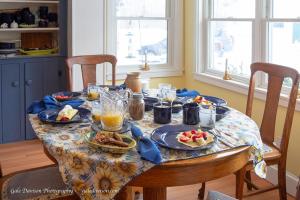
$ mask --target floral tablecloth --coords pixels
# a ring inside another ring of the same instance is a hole
[[[136,176],[137,176],[155,166],[151,162],[141,159],[138,152],[134,150],[122,155],[116,155],[102,152],[89,146],[84,140],[84,135],[92,130],[90,122],[65,125],[54,125],[42,123],[36,115],[30,115],[31,124],[39,139],[42,140],[49,153],[57,160],[61,174],[65,183],[72,187],[77,194],[83,199],[102,199],[100,200],[112,199],[123,186]],[[264,176],[264,162],[261,158],[263,146],[260,136],[259,130],[255,122],[243,114],[236,110],[232,109],[228,115],[223,119],[216,123],[216,128],[233,135],[233,137],[238,138],[234,146],[250,145],[254,147],[253,155],[255,156],[256,166],[256,170],[259,175]],[[211,149],[203,151],[182,151],[172,150],[161,147],[160,149],[164,162],[183,159],[193,158],[226,150],[231,148],[218,141]],[[143,120],[135,122],[143,131],[146,136],[150,136],[153,130],[161,125],[153,123],[153,112],[147,112]],[[182,113],[177,114],[173,114],[171,124],[182,124]],[[90,107],[86,104],[85,106]]]

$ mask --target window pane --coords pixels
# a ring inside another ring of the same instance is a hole
[[[218,18],[226,18],[230,17],[235,18],[254,18],[255,16],[255,0],[214,0],[212,1],[213,7],[213,17]]]
[[[300,0],[273,0],[273,17],[276,18],[299,18],[300,16],[299,7],[300,9]]]
[[[117,50],[118,64],[123,65],[129,65],[144,64],[145,60],[145,54],[147,54],[148,63],[153,64],[163,64],[167,63],[167,40],[167,20],[118,20],[117,27]]]
[[[212,69],[224,72],[225,68],[225,63],[226,59],[228,60],[229,72],[235,75],[248,76],[250,73],[250,66],[252,59],[252,22],[230,22],[218,21],[214,21],[210,23],[211,30],[210,31],[210,64],[209,68]]]
[[[269,26],[269,56],[270,62],[287,66],[295,68],[300,71],[300,23],[286,22],[272,22]]]
[[[166,0],[116,0],[117,10],[117,16],[120,17],[165,17],[166,15]]]

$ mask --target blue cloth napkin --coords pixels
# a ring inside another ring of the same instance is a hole
[[[142,158],[144,158],[144,159],[154,163],[157,164],[161,163],[162,159],[160,151],[154,142],[148,138],[144,137],[142,132],[141,129],[136,126],[132,124],[131,125],[131,129],[132,135],[136,138],[138,147],[138,150]]]
[[[84,100],[78,99],[61,102],[58,102],[54,97],[50,96],[46,96],[40,101],[36,101],[31,104],[27,110],[27,113],[32,114],[36,114],[44,110],[53,109],[58,109],[64,107],[65,105],[69,105],[73,107],[73,108],[77,108],[78,107],[84,103]]]
[[[183,89],[178,89],[176,92],[178,97],[195,97],[201,94],[197,91],[195,90],[188,90],[185,88]]]

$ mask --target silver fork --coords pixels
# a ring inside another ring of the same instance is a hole
[[[220,142],[221,142],[227,146],[233,148],[236,146],[233,144],[221,135],[221,133],[216,129],[214,129],[214,132]]]

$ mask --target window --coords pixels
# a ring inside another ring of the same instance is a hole
[[[168,68],[177,69],[181,68],[181,62],[178,63],[178,59],[176,55],[181,55],[178,49],[182,44],[176,41],[182,41],[182,25],[180,17],[182,17],[182,0],[107,0],[107,37],[108,41],[107,46],[107,52],[117,55],[118,61],[118,65],[127,66],[125,70],[135,69],[139,66],[143,65],[146,61],[150,64],[151,68]]]
[[[248,81],[250,73],[250,64],[257,61],[274,63],[297,68],[300,72],[300,14],[299,10],[300,4],[300,0],[205,0],[203,5],[199,5],[199,10],[203,11],[199,16],[203,26],[199,27],[199,36],[203,33],[203,45],[198,47],[205,52],[203,62],[198,63],[201,72],[220,76],[224,74],[226,62],[227,62],[229,71],[235,80],[240,81]],[[261,85],[265,85],[267,79],[261,73]],[[290,80],[285,80],[285,85],[290,86]]]

